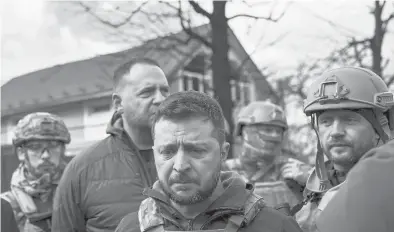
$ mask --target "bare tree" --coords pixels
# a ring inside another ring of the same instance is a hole
[[[348,65],[355,65],[373,70],[377,74],[382,77],[389,87],[394,81],[394,73],[385,73],[384,70],[390,62],[393,62],[392,57],[384,58],[382,53],[382,49],[388,30],[388,25],[394,20],[394,12],[389,12],[388,16],[384,17],[384,11],[387,7],[388,1],[374,1],[373,6],[370,6],[370,10],[374,23],[374,29],[371,37],[357,38],[355,36],[351,36],[348,40],[347,44],[338,50],[331,53],[330,57],[327,58],[329,62]]]
[[[314,78],[318,76],[327,69],[347,65],[352,65],[364,67],[372,70],[376,73],[381,76],[388,86],[394,84],[394,73],[384,72],[389,62],[393,62],[393,57],[383,58],[382,49],[388,30],[388,24],[394,20],[394,12],[388,12],[388,16],[384,17],[383,13],[389,2],[383,1],[374,1],[372,6],[370,6],[371,18],[374,23],[374,29],[371,37],[359,38],[355,36],[349,36],[347,43],[338,49],[331,52],[327,57],[306,62],[301,62],[292,74],[279,78],[273,86],[282,98],[287,104],[295,102],[297,108],[301,109],[303,106],[303,101],[306,97],[307,88]],[[289,138],[288,144],[289,149],[304,155],[310,156],[314,156],[314,150],[310,149],[314,143],[315,139],[315,135],[308,123],[300,125],[292,125],[289,129]],[[343,28],[331,21],[325,20],[331,26],[339,29]],[[303,148],[310,147],[307,149]]]
[[[233,104],[231,96],[231,89],[230,80],[234,75],[229,59],[229,21],[241,18],[247,18],[257,20],[266,20],[272,22],[276,22],[282,17],[284,12],[275,18],[272,12],[265,16],[261,16],[246,14],[240,14],[229,16],[226,13],[226,7],[231,2],[225,1],[212,1],[212,11],[210,12],[196,1],[190,0],[186,2],[178,0],[177,2],[165,2],[159,1],[160,4],[134,3],[133,7],[120,6],[112,7],[109,15],[101,14],[91,3],[83,2],[79,2],[75,3],[82,9],[81,13],[88,14],[96,22],[105,27],[107,33],[118,38],[128,39],[137,37],[143,44],[146,40],[135,34],[136,29],[142,28],[144,35],[147,33],[147,24],[149,24],[149,30],[154,37],[161,36],[168,34],[168,26],[177,20],[180,27],[188,36],[185,40],[176,42],[183,43],[187,43],[191,40],[197,40],[211,50],[211,65],[213,81],[213,91],[221,106],[225,117],[229,123],[230,129],[230,134],[232,134],[233,128],[232,118]],[[203,34],[195,29],[196,22],[192,22],[197,18],[210,24],[210,30],[208,34]],[[229,137],[230,143],[232,138]]]

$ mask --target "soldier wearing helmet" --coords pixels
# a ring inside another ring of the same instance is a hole
[[[302,228],[306,231],[317,231],[316,220],[345,180],[347,174],[363,155],[371,149],[387,142],[390,138],[390,131],[393,125],[393,95],[380,77],[371,71],[366,69],[353,67],[344,67],[325,72],[313,82],[307,94],[307,98],[304,103],[304,112],[311,117],[312,126],[316,133],[318,138],[315,168],[308,178],[304,194],[306,197],[304,201],[305,205],[296,215],[297,220]],[[324,154],[329,160],[324,162]]]
[[[250,182],[255,184],[256,193],[263,196],[269,205],[275,207],[287,203],[291,206],[297,205],[302,198],[300,187],[295,188],[288,186],[289,181],[284,182],[285,177],[283,173],[292,173],[292,168],[283,169],[285,163],[293,163],[292,167],[298,167],[297,171],[305,168],[306,165],[299,161],[290,157],[283,152],[283,144],[284,134],[288,127],[285,114],[281,107],[266,101],[257,101],[251,103],[240,111],[236,123],[235,132],[235,136],[242,137],[242,151],[240,156],[234,159],[227,160],[224,165],[227,169],[236,171],[242,175],[246,181]],[[305,173],[311,168],[307,167]]]
[[[66,165],[65,159],[65,145],[70,142],[70,134],[64,122],[57,116],[49,113],[42,112],[32,113],[27,115],[19,121],[14,132],[13,143],[16,154],[21,163],[12,175],[10,191],[1,194],[1,198],[9,202],[20,231],[42,232],[51,231],[52,199],[59,180]]]

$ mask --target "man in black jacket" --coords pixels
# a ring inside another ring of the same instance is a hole
[[[55,198],[52,229],[53,232],[92,232],[96,231],[105,232],[114,231],[119,222],[126,214],[137,210],[141,202],[145,198],[142,194],[143,188],[151,186],[157,177],[153,159],[152,144],[152,138],[150,133],[151,119],[159,105],[168,94],[169,88],[165,74],[155,61],[147,59],[133,59],[118,68],[114,76],[114,84],[113,103],[115,111],[107,130],[109,136],[91,147],[73,159],[66,169]]]

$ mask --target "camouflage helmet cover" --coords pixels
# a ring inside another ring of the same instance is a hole
[[[363,68],[351,67],[344,67],[342,68],[333,69],[324,73],[313,82],[308,90],[306,99],[304,102],[304,112],[309,116],[315,112],[330,109],[358,109],[365,108],[378,109],[383,112],[387,111],[393,104],[393,93],[389,92],[387,85],[384,82],[378,75],[371,71]]]
[[[16,128],[14,132],[14,136],[12,140],[14,145],[18,146],[22,143],[31,140],[56,140],[61,141],[67,144],[71,141],[70,134],[65,124],[61,118],[53,114],[45,112],[38,112],[29,114],[24,117],[17,123]]]
[[[236,126],[234,132],[236,136],[241,136],[243,126],[248,125],[258,124],[271,125],[282,127],[286,131],[288,127],[285,114],[282,108],[274,104],[267,101],[254,101],[249,104],[241,109],[236,120]]]

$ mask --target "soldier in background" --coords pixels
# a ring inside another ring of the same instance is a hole
[[[70,142],[70,134],[65,124],[58,116],[43,112],[38,112],[27,115],[19,121],[16,127],[13,139],[13,144],[20,163],[18,167],[12,175],[10,191],[1,194],[3,209],[3,203],[8,202],[11,210],[7,212],[2,211],[2,227],[10,229],[13,225],[13,221],[3,220],[11,214],[13,215],[18,226],[20,232],[47,232],[51,231],[52,201],[56,187],[66,165],[65,156],[65,145]],[[8,230],[7,231],[14,232],[14,230]]]
[[[392,105],[394,104],[393,95],[380,77],[371,71],[366,69],[353,67],[344,67],[331,70],[324,73],[312,83],[307,95],[304,106],[305,115],[313,117],[311,121],[318,138],[317,150],[315,167],[308,178],[305,190],[305,205],[295,216],[303,231],[317,231],[316,222],[319,216],[330,202],[347,178],[347,174],[366,152],[386,142],[390,139],[394,122]],[[339,216],[349,203],[344,202],[344,209],[337,209]],[[324,163],[324,155],[329,159]],[[352,182],[345,186],[352,186]],[[361,206],[367,202],[360,202]],[[349,198],[350,203],[354,200]]]
[[[311,167],[304,163],[293,158],[289,155],[284,153],[283,148],[284,135],[288,127],[286,118],[283,110],[278,106],[272,103],[264,101],[257,101],[251,103],[241,110],[236,122],[235,136],[242,136],[242,151],[239,157],[227,160],[224,164],[224,169],[235,171],[241,174],[246,181],[255,185],[255,192],[264,197],[268,205],[275,207],[279,207],[287,203],[292,207],[298,204],[302,199],[302,186],[306,181],[307,174]]]

